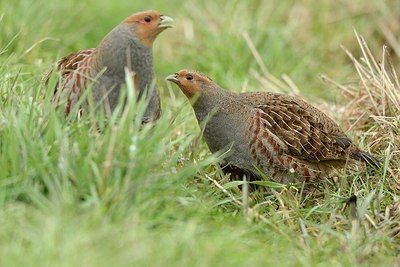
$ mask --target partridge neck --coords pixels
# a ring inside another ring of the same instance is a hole
[[[215,111],[216,112],[225,106],[222,104],[229,98],[229,94],[221,88],[215,87],[217,88],[211,88],[203,89],[202,92],[194,103],[193,106],[196,116],[199,122],[201,122],[207,118],[208,114],[212,115]]]
[[[134,34],[131,25],[121,24],[113,29],[103,40],[98,47],[96,56],[94,62],[95,67],[97,71],[105,70],[105,75],[113,77],[118,80],[124,81],[125,77],[125,67],[134,72],[135,72],[139,80],[139,86],[141,89],[152,84],[154,77],[152,48],[141,43],[141,41]]]

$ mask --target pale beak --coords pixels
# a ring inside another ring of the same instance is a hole
[[[161,20],[158,26],[158,27],[163,28],[172,28],[173,26],[174,20],[171,18],[167,16],[162,15],[161,17],[160,15],[160,20]]]
[[[172,74],[168,76],[165,78],[166,80],[174,83],[177,84],[179,83],[178,75],[175,73],[176,74]]]

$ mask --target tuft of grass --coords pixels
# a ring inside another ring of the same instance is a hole
[[[345,50],[352,61],[359,76],[359,84],[341,85],[344,98],[348,101],[346,108],[347,112],[342,114],[348,118],[346,121],[348,129],[356,133],[364,132],[365,133],[361,140],[364,146],[368,148],[371,152],[380,151],[384,167],[382,176],[377,183],[377,189],[380,195],[376,199],[377,205],[380,204],[379,211],[374,215],[375,219],[376,227],[381,227],[390,234],[394,238],[398,238],[400,231],[400,225],[398,221],[400,214],[399,206],[400,178],[399,172],[400,168],[399,162],[400,158],[400,120],[399,116],[400,110],[400,84],[397,72],[389,53],[387,46],[383,46],[381,56],[379,60],[375,59],[364,38],[356,33],[357,40],[360,46],[362,53],[362,57],[358,60],[347,50]]]

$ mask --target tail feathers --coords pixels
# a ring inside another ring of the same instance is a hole
[[[364,162],[370,166],[377,168],[375,169],[380,169],[382,166],[381,162],[376,158],[370,154],[366,152],[360,151],[359,152],[355,154],[356,159]]]

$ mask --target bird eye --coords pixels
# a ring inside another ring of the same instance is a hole
[[[144,18],[144,21],[148,23],[152,21],[152,18],[148,16]]]
[[[190,74],[186,74],[185,78],[188,80],[193,80],[193,76]]]

